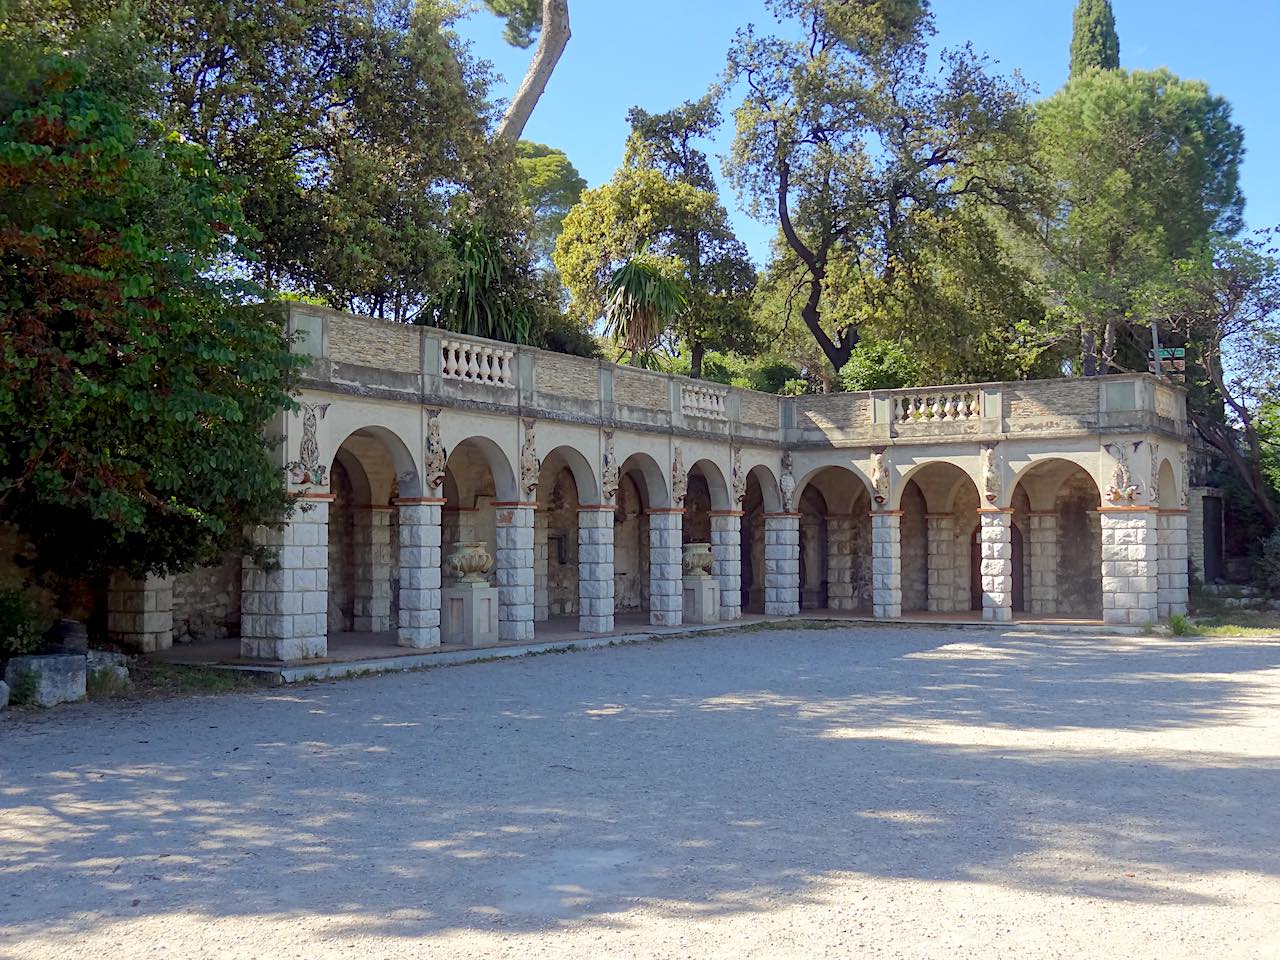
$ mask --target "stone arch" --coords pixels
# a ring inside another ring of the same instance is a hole
[[[583,504],[600,504],[600,484],[594,467],[584,454],[575,447],[568,445],[559,445],[541,458],[540,475],[540,485],[547,470],[553,468],[552,475],[561,468],[568,469],[573,478],[579,502]]]
[[[706,483],[710,500],[710,509],[719,511],[733,509],[732,497],[724,473],[716,462],[707,458],[698,460],[690,466],[688,473],[691,478],[696,472],[701,474]]]
[[[862,494],[870,496],[871,486],[857,469],[848,464],[827,464],[816,467],[805,474],[797,484],[794,501],[797,505],[807,489],[812,486],[817,486],[827,504],[829,512],[849,513]]]
[[[629,474],[639,478],[642,482],[638,484],[646,509],[660,509],[672,507],[670,487],[666,473],[654,458],[646,452],[637,451],[632,453],[622,461],[619,472],[621,476]]]
[[[571,447],[559,447],[543,458],[540,465],[534,521],[533,553],[534,571],[534,619],[535,625],[557,616],[577,616],[580,611],[579,570],[580,523],[579,514],[583,499],[582,478],[594,482],[584,457]],[[597,497],[589,491],[587,503],[594,503]],[[580,462],[574,470],[575,453]]]
[[[1088,464],[1063,456],[1039,458],[1018,472],[1009,493],[1011,503],[1022,493],[1028,502],[1026,549],[1027,586],[1026,611],[1035,616],[1096,619],[1102,617],[1101,491]]]
[[[783,505],[778,478],[768,466],[762,463],[757,463],[746,470],[746,480],[744,484],[744,491],[753,481],[758,488],[763,510],[767,513],[774,513],[781,512]]]
[[[478,457],[487,466],[493,481],[495,499],[500,502],[513,502],[520,499],[514,467],[501,446],[490,437],[473,435],[464,439],[449,449],[446,461],[446,471],[449,471],[449,464],[459,457]]]
[[[360,491],[370,497],[365,503],[387,503],[393,494],[402,497],[419,497],[423,495],[419,471],[409,446],[397,432],[382,425],[366,425],[353,430],[338,444],[330,461],[330,473],[335,462],[341,462],[349,470],[358,465],[367,485]]]
[[[976,490],[980,489],[979,480],[958,464],[949,460],[926,460],[914,464],[895,478],[894,487],[891,491],[888,504],[889,509],[901,509],[902,499],[909,483],[914,483],[925,498],[929,512],[950,512],[959,492],[965,488],[966,481]]]

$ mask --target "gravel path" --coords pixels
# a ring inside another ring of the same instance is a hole
[[[28,958],[528,958],[555,957],[1160,958],[1280,958],[1280,641],[1058,637],[920,629],[848,629],[735,634],[218,697],[135,704],[90,704],[39,714],[0,714],[0,956]]]

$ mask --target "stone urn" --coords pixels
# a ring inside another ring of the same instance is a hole
[[[486,581],[487,575],[493,564],[493,558],[486,548],[488,543],[481,541],[475,542],[459,542],[454,544],[452,552],[446,557],[446,564],[450,573],[455,580],[462,583],[472,583]]]
[[[684,543],[682,560],[683,576],[688,577],[709,577],[714,560],[710,544],[704,542]]]

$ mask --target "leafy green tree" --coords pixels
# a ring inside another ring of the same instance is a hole
[[[520,140],[515,148],[522,177],[523,197],[533,216],[532,245],[539,258],[549,263],[563,225],[564,217],[577,201],[587,184],[563,151],[546,145]]]
[[[1119,44],[1114,15],[1110,0],[1079,0],[1073,16],[1073,32],[1070,51],[1070,76],[1074,78],[1090,69],[1097,68],[1108,70],[1118,69],[1120,65]]]
[[[66,0],[58,17],[37,0],[16,0],[35,31],[68,49],[93,50],[95,75],[122,72],[140,59],[155,63],[159,115],[165,123],[205,149],[222,172],[245,181],[244,216],[258,234],[256,259],[247,265],[254,279],[269,288],[318,295],[331,306],[398,320],[448,324],[451,319],[426,312],[462,268],[455,257],[455,234],[480,218],[501,239],[500,248],[512,257],[527,256],[519,242],[526,229],[512,144],[490,140],[489,128],[496,118],[487,100],[489,76],[450,28],[456,11],[444,0],[259,0],[248,17],[240,6],[215,0],[134,4],[126,0]],[[104,32],[138,39],[119,44],[112,63],[102,39]]]
[[[773,0],[771,8],[786,23],[781,36],[761,36],[752,27],[739,32],[729,56],[729,78],[744,83],[746,98],[735,112],[736,134],[728,172],[754,215],[779,222],[787,261],[780,270],[787,303],[798,306],[798,315],[835,374],[846,364],[864,331],[872,326],[915,331],[927,322],[916,306],[943,295],[937,251],[954,240],[957,228],[977,228],[986,212],[997,209],[1021,215],[1033,185],[1029,177],[1032,144],[1022,88],[988,75],[981,59],[968,49],[944,52],[941,77],[929,64],[927,41],[933,27],[926,3],[912,0],[849,4],[828,0]],[[827,293],[830,286],[840,288],[838,306]],[[952,345],[964,343],[968,333],[953,334]]]
[[[571,310],[590,321],[603,315],[608,285],[615,271],[644,249],[669,263],[680,279],[686,298],[681,310],[671,318],[671,335],[690,350],[691,375],[699,378],[706,350],[751,350],[756,343],[748,311],[756,274],[743,244],[733,235],[727,212],[718,198],[708,159],[695,143],[713,130],[717,120],[714,101],[710,96],[656,116],[634,108],[628,116],[633,126],[622,165],[608,185],[584,192],[578,205],[567,215],[553,260],[571,297]]]
[[[1240,229],[1243,200],[1237,183],[1244,134],[1231,120],[1230,106],[1201,82],[1181,80],[1165,70],[1141,72],[1087,71],[1036,108],[1036,129],[1042,169],[1061,192],[1042,226],[1046,292],[1068,321],[1080,327],[1086,371],[1091,365],[1099,336],[1102,369],[1145,367],[1148,316],[1142,315],[1141,290],[1167,274],[1169,265],[1207,244],[1210,234],[1232,235]]]
[[[671,318],[686,305],[686,297],[680,280],[671,274],[670,266],[643,253],[630,259],[615,271],[607,285],[606,318],[605,334],[619,341],[633,364],[648,367],[652,348],[664,331]]]
[[[0,55],[12,67],[0,89],[0,498],[0,519],[16,525],[36,546],[39,558],[54,572],[73,576],[122,567],[135,575],[179,570],[240,549],[259,556],[246,539],[247,528],[280,522],[291,506],[262,432],[277,433],[296,379],[297,359],[290,355],[279,312],[251,304],[260,292],[228,277],[225,265],[249,255],[242,242],[253,235],[240,213],[239,189],[210,163],[202,149],[152,121],[134,119],[131,108],[87,83],[84,65],[63,56],[48,57],[35,66],[15,45],[2,44]]]

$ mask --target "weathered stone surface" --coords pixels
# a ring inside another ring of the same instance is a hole
[[[10,698],[10,686],[5,682],[0,680],[0,709],[4,709],[8,706]]]
[[[65,702],[72,702],[84,699],[86,692],[86,656],[72,655],[59,655],[13,657],[9,660],[6,669],[5,680],[12,691],[25,692],[29,695],[31,704],[46,707]]]

